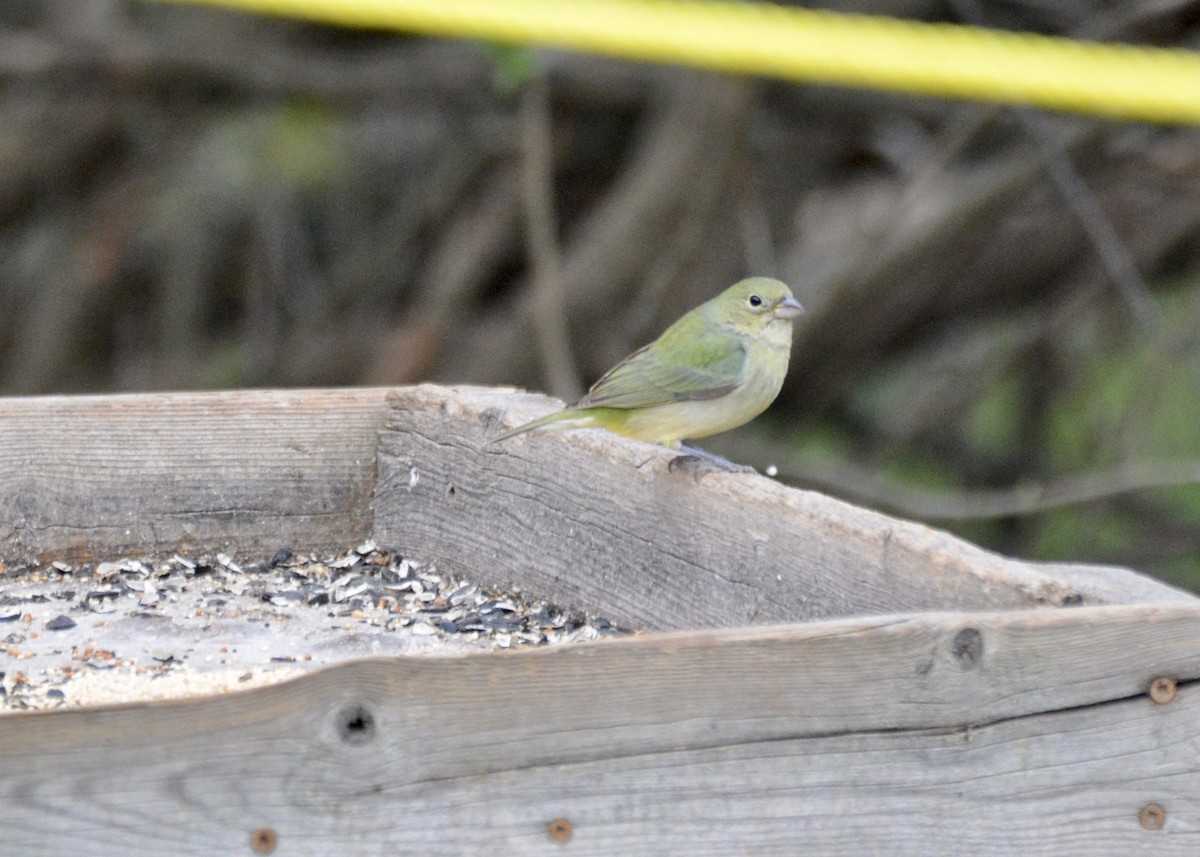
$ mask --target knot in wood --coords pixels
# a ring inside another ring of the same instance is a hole
[[[961,629],[955,636],[952,645],[952,654],[964,669],[972,669],[978,666],[982,659],[984,648],[983,637],[979,630],[972,627]]]
[[[374,716],[368,708],[361,704],[353,704],[342,709],[338,714],[336,723],[338,734],[342,741],[353,746],[360,746],[371,742],[375,738],[376,728]]]

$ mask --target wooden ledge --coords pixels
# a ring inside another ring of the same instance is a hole
[[[629,626],[653,629],[714,627],[925,610],[970,610],[1149,602],[1197,603],[1193,597],[1128,570],[1032,563],[1002,558],[942,532],[753,475],[669,473],[670,451],[603,432],[541,432],[490,445],[499,428],[555,407],[553,400],[504,390],[423,385],[396,389],[300,390],[0,399],[0,559],[11,565],[202,549],[235,551],[244,560],[286,547],[306,551],[340,548],[368,538],[481,584],[513,586]]]
[[[1199,742],[1200,607],[1127,606],[1076,610],[877,617],[780,627],[676,633],[522,652],[352,661],[273,687],[193,701],[0,717],[0,780],[5,849],[22,855],[240,854],[277,842],[280,853],[342,855],[362,846],[372,853],[647,855],[811,854],[1042,855],[1194,854],[1196,759],[1186,750]]]

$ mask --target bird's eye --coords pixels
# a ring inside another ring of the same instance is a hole
[[[759,295],[753,294],[748,299],[750,306],[754,307],[758,307],[763,303],[762,299]]]

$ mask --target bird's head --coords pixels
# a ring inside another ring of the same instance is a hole
[[[715,314],[718,321],[746,333],[759,333],[775,321],[789,322],[804,312],[801,304],[795,299],[787,285],[778,280],[764,277],[752,277],[738,282],[713,299]]]

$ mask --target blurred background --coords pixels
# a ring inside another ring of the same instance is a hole
[[[760,469],[775,464],[782,480],[951,530],[1002,553],[1034,559],[1121,563],[1200,589],[1200,131],[716,74],[574,54],[329,27],[209,9],[114,0],[0,0],[0,395],[440,382],[517,385],[572,399],[603,371],[688,309],[749,273],[784,278],[805,305],[786,389],[766,416],[705,446]],[[860,0],[823,8],[1157,45],[1200,47],[1200,2],[1177,0]]]

